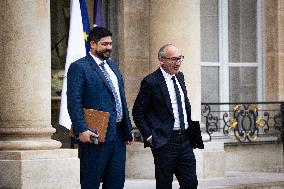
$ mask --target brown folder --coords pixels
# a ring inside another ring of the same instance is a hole
[[[95,129],[97,130],[99,134],[98,141],[101,142],[105,142],[105,139],[109,121],[109,112],[97,111],[99,110],[91,109],[84,109],[84,118],[87,124],[88,128]],[[69,134],[69,136],[74,137],[73,129],[71,127]]]
[[[89,128],[98,130],[99,135],[98,140],[100,142],[104,142],[105,140],[107,130],[109,121],[109,112],[97,111],[99,110],[91,109],[84,109],[84,117],[87,124]]]

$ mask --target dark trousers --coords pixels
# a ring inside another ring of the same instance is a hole
[[[196,161],[194,153],[186,133],[179,133],[175,131],[167,144],[157,149],[151,149],[154,157],[155,169],[156,185],[156,189],[172,189],[173,175],[174,173],[179,181],[180,189],[196,189],[198,184],[196,173]]]
[[[102,180],[103,184],[102,189],[123,189],[125,180],[125,168],[126,152],[126,148],[125,143],[121,140],[116,140],[109,143],[100,144],[96,145],[89,143],[79,143],[79,148],[80,168],[81,176],[80,174],[81,189],[99,189],[100,183]]]

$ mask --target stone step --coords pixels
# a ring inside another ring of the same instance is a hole
[[[199,184],[198,189],[284,189],[284,173],[262,173],[234,172],[229,172],[225,174],[225,177],[221,178],[199,179]],[[130,179],[126,179],[126,180],[124,189],[155,189],[155,179]],[[173,189],[178,189],[179,187],[178,181],[174,180],[173,185]]]

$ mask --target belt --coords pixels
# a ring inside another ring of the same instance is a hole
[[[186,134],[186,130],[183,130],[179,128],[178,129],[174,128],[172,132],[173,135],[176,136],[180,136]]]

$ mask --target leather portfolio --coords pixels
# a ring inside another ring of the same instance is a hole
[[[84,109],[84,117],[87,124],[89,128],[97,130],[99,134],[98,141],[100,142],[104,142],[105,140],[107,129],[109,121],[109,112],[97,111],[99,110],[91,109]]]
[[[97,130],[99,134],[98,141],[101,142],[105,142],[105,139],[109,121],[109,112],[97,111],[99,110],[91,109],[84,109],[84,118],[87,124],[88,128]],[[69,134],[69,136],[74,137],[73,128],[71,128]]]
[[[198,148],[200,149],[204,149],[204,146],[201,134],[200,126],[199,121],[192,121],[187,130],[189,138],[191,144],[194,149]]]

